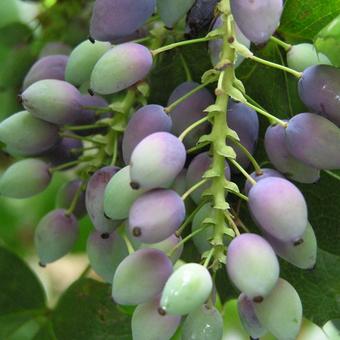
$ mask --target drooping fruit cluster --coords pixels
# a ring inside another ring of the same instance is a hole
[[[320,178],[320,170],[340,169],[340,70],[332,66],[326,55],[317,53],[312,45],[304,44],[286,47],[288,66],[276,65],[297,77],[300,98],[311,111],[297,114],[286,122],[275,117],[248,100],[244,90],[235,76],[235,69],[247,58],[254,62],[267,63],[249,51],[251,43],[264,45],[271,38],[279,24],[283,6],[282,0],[221,0],[216,6],[216,20],[200,9],[200,1],[95,0],[90,27],[90,38],[76,46],[69,56],[58,54],[41,57],[27,73],[19,98],[24,109],[0,123],[0,138],[6,152],[17,159],[0,178],[0,194],[11,198],[27,198],[46,190],[55,171],[69,171],[71,180],[60,188],[55,209],[45,216],[36,228],[35,243],[40,262],[44,266],[59,259],[71,251],[79,233],[78,220],[87,214],[95,228],[88,237],[87,252],[91,267],[104,281],[112,285],[112,299],[119,304],[136,306],[132,318],[132,337],[139,340],[170,339],[181,325],[182,339],[222,339],[223,323],[221,313],[214,305],[219,294],[215,285],[215,273],[225,266],[231,283],[241,292],[238,301],[239,315],[245,329],[253,339],[269,332],[279,339],[296,339],[302,320],[302,307],[298,292],[280,274],[278,256],[301,269],[312,269],[316,263],[317,241],[308,217],[308,208],[302,193],[293,182],[314,183]],[[208,43],[212,67],[199,84],[189,78],[174,88],[165,107],[149,101],[148,77],[160,53],[184,45],[185,41],[166,44],[168,33],[164,29],[162,39],[149,34],[161,21],[151,18],[156,8],[166,28],[174,28],[189,10],[187,21],[196,27],[200,15],[204,26],[208,20],[213,30],[205,37],[187,43]],[[265,115],[271,124],[264,135],[265,152],[274,168],[260,168],[254,157],[260,132],[258,113]],[[244,225],[235,206],[246,201],[252,218],[262,235]],[[185,244],[192,241],[201,257],[201,263],[180,261]],[[244,190],[239,190],[238,185],[242,176],[246,179]],[[214,94],[207,88],[216,83]]]

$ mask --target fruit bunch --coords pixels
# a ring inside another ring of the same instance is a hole
[[[68,56],[61,53],[42,57],[33,65],[24,80],[19,98],[24,109],[0,123],[0,141],[5,145],[4,150],[17,160],[0,177],[0,194],[11,198],[28,198],[45,190],[55,172],[68,170],[71,180],[60,188],[55,209],[41,220],[35,231],[35,245],[42,267],[56,261],[71,251],[79,232],[78,220],[88,213],[94,228],[88,238],[87,253],[92,268],[103,280],[112,285],[112,299],[119,304],[136,306],[132,318],[133,339],[170,339],[181,326],[182,339],[221,339],[223,331],[222,315],[215,305],[219,297],[214,280],[218,270],[226,270],[231,282],[240,292],[238,303],[239,316],[250,338],[258,338],[269,332],[278,339],[295,339],[300,329],[303,313],[299,295],[290,283],[280,277],[278,256],[303,270],[312,269],[316,262],[317,244],[304,196],[293,182],[316,183],[322,170],[340,169],[340,70],[333,66],[328,58],[309,44],[290,45],[273,36],[279,24],[283,6],[282,0],[231,0],[211,1],[209,9],[204,1],[130,0],[96,0],[93,7],[89,39],[76,46]],[[236,78],[235,70],[245,59],[281,70],[297,79],[299,96],[310,112],[297,113],[290,120],[281,120],[250,100],[242,83]],[[188,80],[174,88],[166,107],[149,101],[148,76],[162,54],[185,45],[194,43],[209,47],[212,67],[203,74],[201,83],[192,82],[187,66]],[[250,49],[251,43],[260,46],[269,40],[275,42],[287,52],[288,67],[259,58]],[[254,156],[260,133],[259,113],[270,123],[264,137],[265,149],[272,168],[260,166]],[[187,28],[192,39],[170,41],[176,36],[169,33],[187,13]],[[192,241],[202,258],[198,263],[180,260],[186,245]],[[242,221],[238,207],[244,202],[258,230],[250,231]],[[210,32],[200,37],[205,28],[210,26]]]

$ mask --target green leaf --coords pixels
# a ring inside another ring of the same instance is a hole
[[[0,335],[0,339],[6,339],[10,340],[23,339],[22,334],[25,334],[25,339],[31,339],[39,329],[40,325],[39,321],[46,309],[45,304],[45,295],[41,284],[35,275],[21,259],[4,248],[0,247]]]
[[[210,58],[209,58],[206,44],[196,44],[198,45],[185,46],[178,49],[161,54],[156,60],[156,63],[151,74],[150,81],[150,95],[149,103],[157,103],[160,105],[166,105],[171,92],[181,83],[187,80],[182,62],[179,53],[181,53],[190,70],[193,80],[199,83],[201,82],[201,77],[205,71],[211,68]]]
[[[339,202],[340,180],[333,177],[326,173],[322,173],[320,181],[314,185],[306,184],[299,184],[298,186],[302,191],[307,202],[309,216],[309,220],[315,231],[318,244],[318,247],[333,254],[340,255],[340,251],[339,242],[335,242],[340,239],[340,206]]]
[[[49,321],[44,324],[44,325],[39,331],[33,339],[34,340],[58,340],[55,335],[51,321]]]
[[[0,119],[1,121],[7,117],[14,112],[18,112],[21,108],[16,98],[17,98],[17,90],[13,89],[8,89],[10,90],[2,91],[0,89],[0,104],[1,102],[0,109]],[[1,55],[0,57],[0,64],[1,62]]]
[[[238,297],[240,293],[237,290],[231,283],[227,274],[227,272],[225,266],[224,266],[217,272],[215,281],[218,293],[222,302],[224,302],[230,299]]]
[[[20,45],[11,50],[5,61],[1,66],[0,71],[0,85],[1,89],[8,89],[12,87],[20,88],[20,87],[25,76],[29,70],[34,61],[34,56],[30,46]]]
[[[45,295],[41,284],[35,275],[25,263],[21,259],[4,248],[0,247],[0,315],[1,317],[5,315],[23,311],[45,309]]]
[[[315,45],[318,50],[328,56],[334,66],[340,67],[340,14],[329,24],[319,32],[315,38]]]
[[[9,0],[1,0],[0,5],[0,10],[1,14],[0,19],[0,27],[2,27],[11,23],[20,21],[20,17],[19,12],[18,5],[15,1]]]
[[[315,269],[310,271],[304,271],[293,266],[283,261],[281,264],[281,276],[288,280],[295,288],[299,294],[303,305],[304,316],[320,326],[322,326],[329,320],[339,317],[340,313],[340,283],[339,279],[340,275],[340,257],[333,255],[321,250],[319,250]]]
[[[35,320],[43,313],[41,311],[30,310],[18,312],[11,314],[4,315],[0,317],[0,339],[11,339],[19,336],[15,334],[21,333],[24,330],[26,334],[31,333],[31,337],[32,339],[39,328],[39,322]],[[31,332],[27,331],[27,327],[29,328],[33,328]]]
[[[6,337],[7,340],[32,340],[40,330],[42,324],[46,322],[46,320],[44,317],[40,316],[40,317],[33,318],[29,320],[19,327],[11,334]]]
[[[14,23],[10,24],[0,28],[0,44],[3,45],[13,47],[21,43],[25,43],[26,42],[31,38],[32,32],[30,28],[26,25],[22,23]]]
[[[237,70],[237,76],[243,83],[249,96],[263,107],[263,108],[276,117],[286,119],[296,114],[305,110],[305,108],[298,96],[297,87],[297,81],[293,76],[289,75],[282,71],[271,67],[266,66],[250,60],[246,60]],[[261,58],[280,64],[284,62],[283,53],[274,43],[270,43],[263,49],[258,51],[256,55]]]
[[[52,316],[52,322],[57,339],[88,340],[128,340],[132,339],[130,327],[130,318],[125,314],[119,312],[111,297],[111,288],[109,285],[95,281],[91,279],[81,279],[73,284],[64,294],[61,298]]]
[[[282,35],[291,42],[302,41],[312,41],[314,36],[320,31],[320,29],[326,25],[340,13],[340,0],[329,0],[325,1],[315,0],[287,0],[285,3],[285,8],[281,20],[281,24],[278,30],[281,35]]]

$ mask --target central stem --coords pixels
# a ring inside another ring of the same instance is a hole
[[[225,147],[226,143],[227,117],[227,109],[229,97],[226,90],[233,84],[234,76],[234,70],[235,50],[231,48],[228,40],[234,36],[233,28],[231,24],[229,0],[222,0],[220,5],[224,12],[223,19],[223,28],[224,32],[223,39],[223,49],[221,53],[221,60],[229,60],[230,62],[226,68],[220,75],[216,92],[217,97],[215,104],[218,110],[213,113],[213,119],[212,136],[213,136],[212,149],[213,159],[212,166],[219,176],[212,178],[211,191],[214,197],[214,215],[215,223],[214,232],[215,258],[217,259],[222,257],[224,253],[223,241],[225,228],[225,212],[228,207],[225,197],[225,157],[221,151]]]

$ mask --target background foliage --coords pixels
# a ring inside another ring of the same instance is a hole
[[[33,254],[32,243],[33,230],[39,219],[55,206],[54,200],[57,188],[66,180],[65,176],[57,176],[47,191],[33,199],[20,201],[0,198],[0,339],[22,339],[23,333],[26,339],[131,339],[130,328],[130,310],[119,310],[111,301],[110,288],[105,284],[89,279],[80,278],[65,291],[54,309],[50,310],[47,306],[44,290],[40,282],[22,259]],[[16,99],[24,76],[46,42],[51,41],[62,41],[72,46],[85,39],[88,33],[88,21],[91,9],[91,2],[84,0],[44,1],[44,8],[32,25],[32,18],[24,19],[19,14],[1,15],[0,20],[0,120],[19,109]],[[312,271],[301,271],[282,261],[282,276],[288,279],[297,289],[303,301],[305,316],[320,325],[331,319],[340,318],[340,245],[340,173],[324,173],[319,182],[313,185],[299,185],[308,203],[310,218],[318,239],[319,253],[317,265]],[[296,80],[284,73],[247,60],[237,71],[237,76],[243,81],[249,96],[270,112],[282,118],[287,118],[305,110],[297,95]],[[340,14],[340,0],[286,0],[284,13],[277,34],[289,43],[312,42],[323,28]],[[167,53],[160,58],[151,75],[151,102],[165,104],[170,93],[178,83],[186,79],[179,56],[180,52],[190,67],[194,80],[199,81],[202,74],[211,67],[206,50],[202,45],[194,45]],[[285,63],[285,55],[276,45],[271,43],[255,50],[258,56],[280,63]],[[222,299],[236,297],[233,288],[228,286],[225,274],[221,274],[217,282],[223,291]],[[83,252],[90,225],[87,218],[82,221],[82,235],[74,252]],[[261,162],[266,161],[261,140],[256,156]],[[4,154],[0,154],[0,167],[4,168],[10,161]],[[196,254],[190,248],[185,255],[188,259]],[[245,221],[250,228],[256,228],[248,217]],[[266,122],[262,121],[262,129],[266,128]]]

